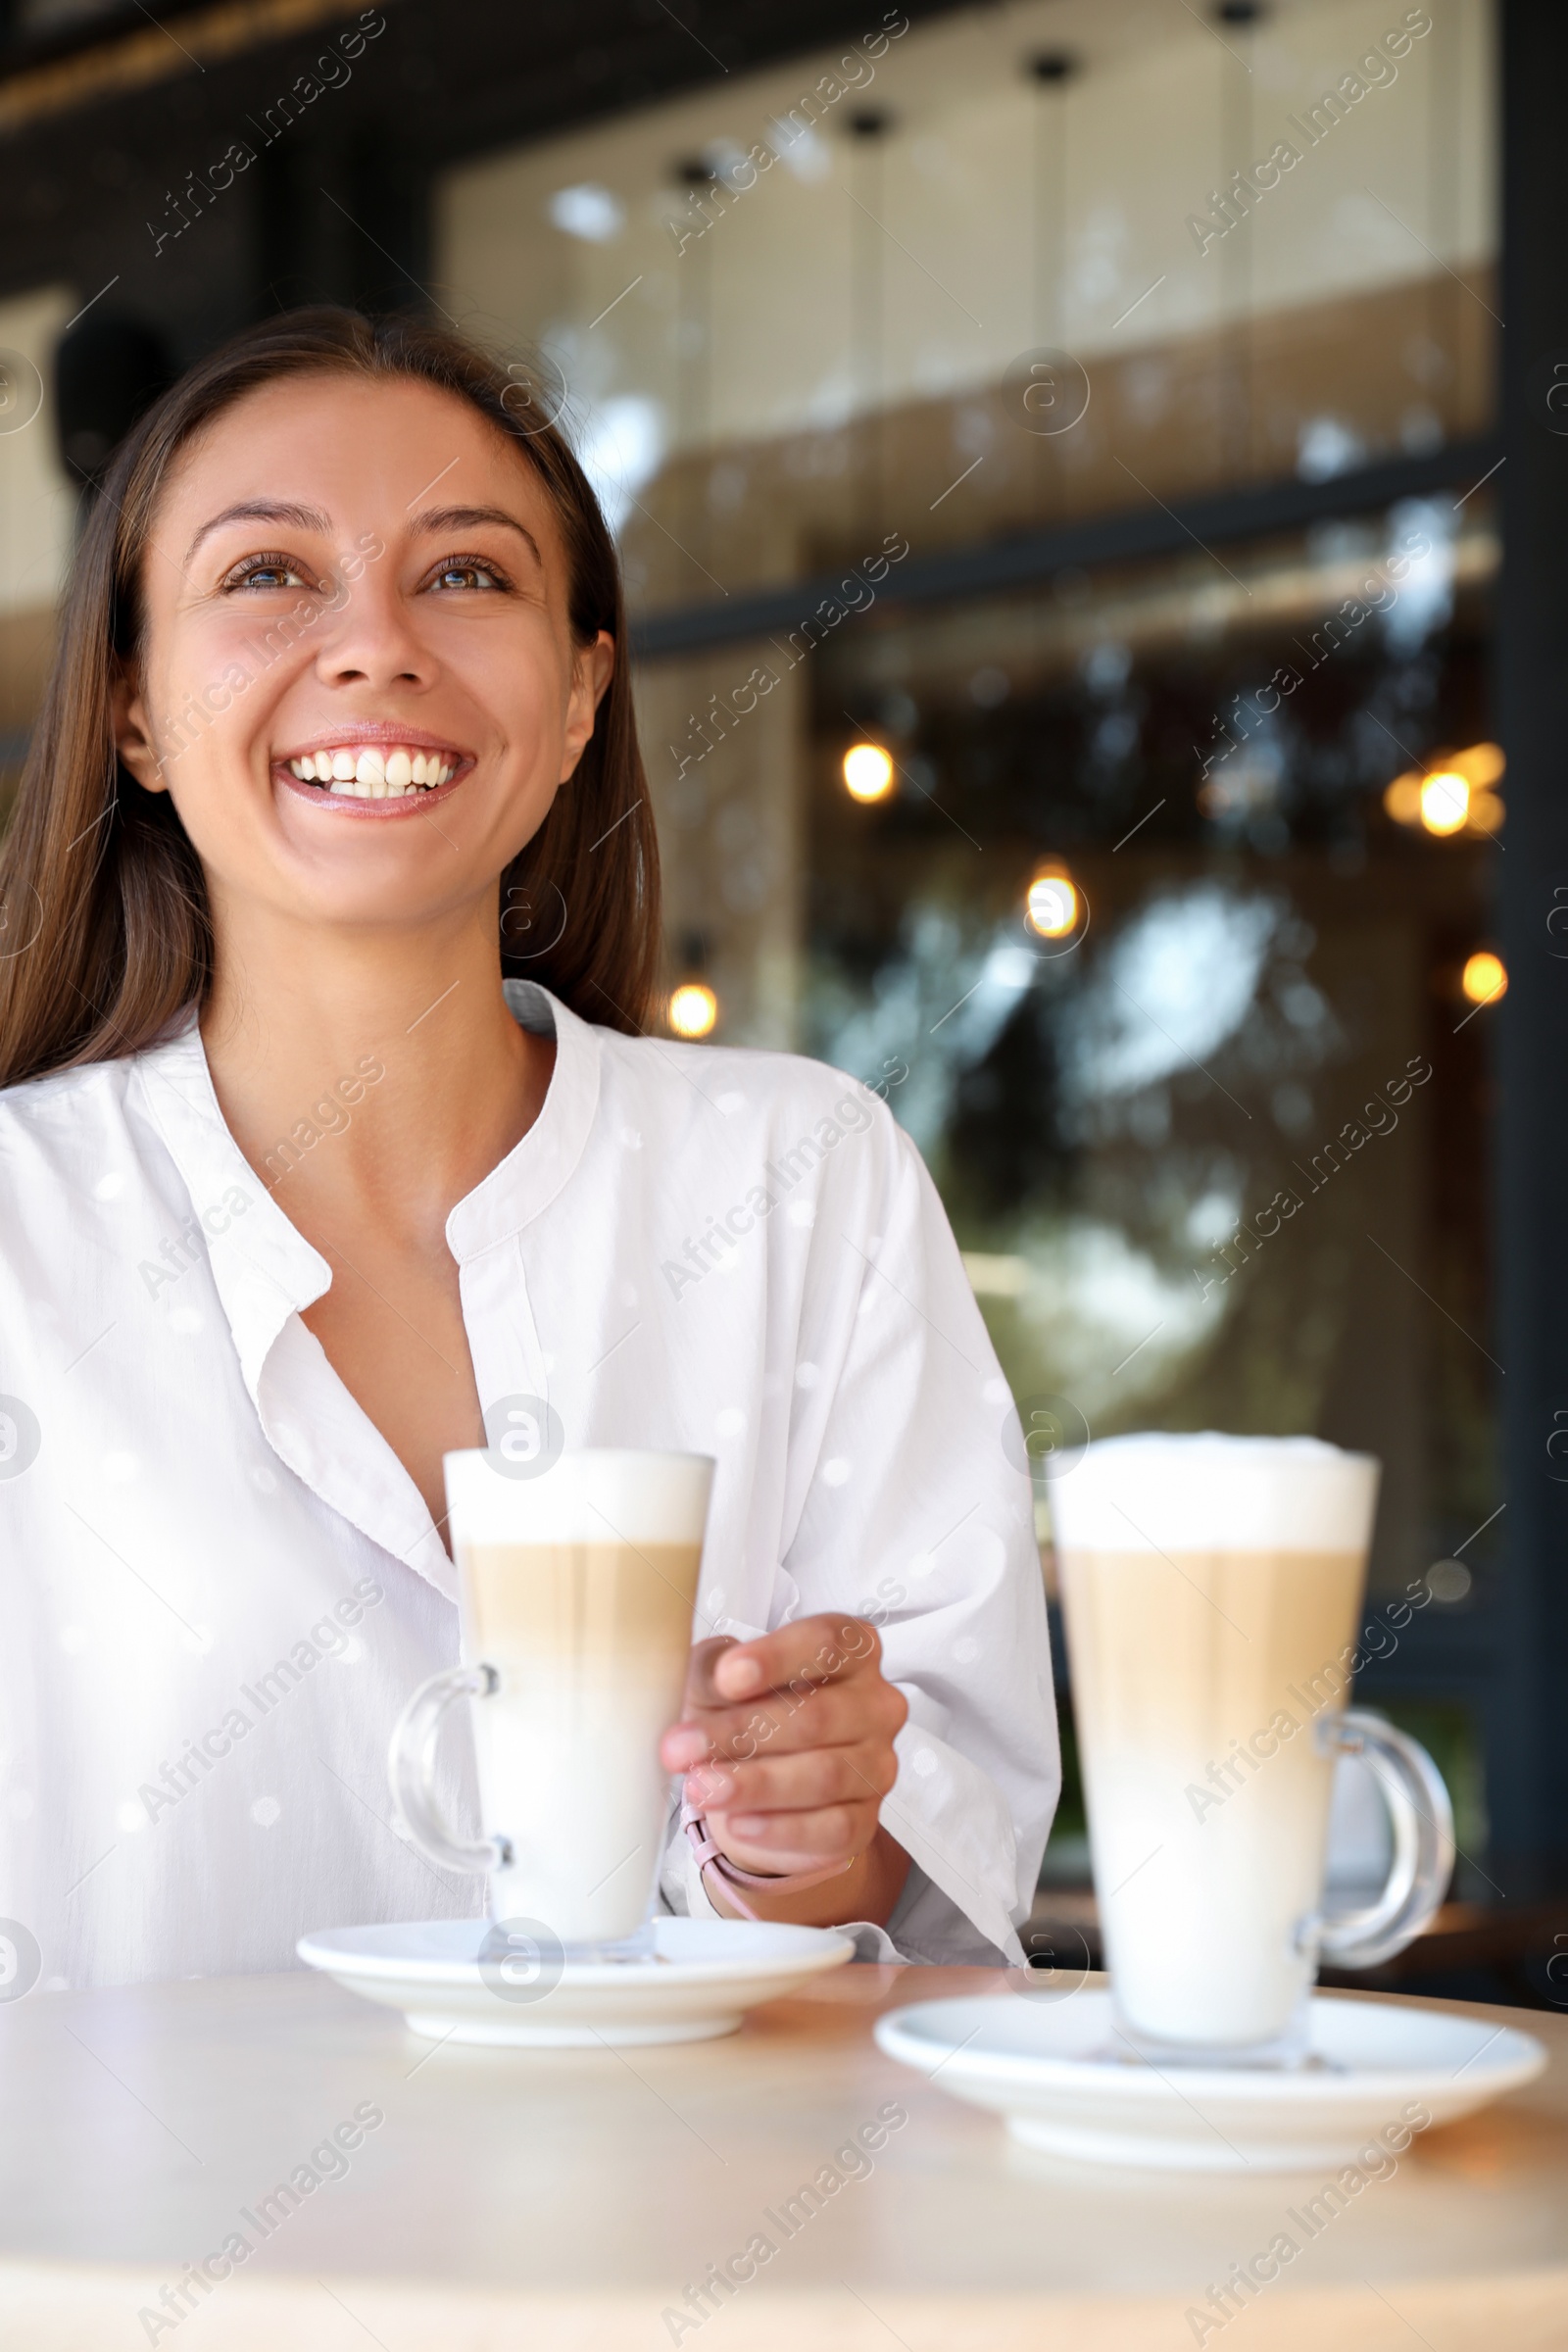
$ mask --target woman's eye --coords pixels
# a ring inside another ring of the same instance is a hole
[[[490,566],[474,562],[457,561],[440,566],[431,576],[429,584],[432,588],[443,591],[492,590],[502,588],[505,584],[500,573]]]
[[[310,590],[318,586],[290,559],[270,555],[247,558],[227,574],[222,584],[225,591],[250,588]]]

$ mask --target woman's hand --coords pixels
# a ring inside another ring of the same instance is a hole
[[[881,1672],[879,1637],[868,1623],[838,1615],[818,1615],[742,1644],[725,1637],[699,1642],[692,1651],[682,1721],[664,1735],[661,1756],[667,1771],[686,1773],[686,1795],[706,1816],[710,1835],[722,1854],[740,1869],[785,1877],[838,1863],[843,1873],[805,1890],[770,1898],[764,1889],[746,1889],[746,1901],[764,1916],[817,1925],[863,1917],[886,1922],[902,1888],[909,1859],[879,1824],[879,1805],[897,1778],[894,1739],[908,1715],[906,1699]]]

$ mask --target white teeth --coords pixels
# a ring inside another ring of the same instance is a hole
[[[287,762],[292,773],[301,781],[319,782],[346,796],[365,798],[400,798],[418,789],[433,790],[451,780],[458,764],[435,752],[426,753],[399,747],[387,752],[375,747],[342,748],[296,756]]]

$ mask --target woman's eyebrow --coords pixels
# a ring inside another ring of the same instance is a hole
[[[519,520],[499,508],[459,506],[429,511],[415,518],[413,528],[420,533],[443,532],[487,524],[503,526],[516,533],[525,541],[542,570],[545,564],[535,535]]]
[[[331,530],[330,518],[319,511],[293,504],[264,500],[244,502],[229,507],[204,523],[193,538],[184,560],[187,568],[205,538],[225,524],[235,521],[260,521],[279,524],[296,529],[327,534]]]

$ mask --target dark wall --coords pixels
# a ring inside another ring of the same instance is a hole
[[[1502,878],[1502,936],[1510,989],[1500,1009],[1502,1096],[1498,1180],[1499,1354],[1505,1369],[1509,1575],[1489,1799],[1497,1843],[1494,1872],[1512,1897],[1540,1881],[1568,1882],[1568,274],[1561,264],[1568,207],[1560,167],[1563,90],[1568,89],[1568,13],[1557,0],[1504,0],[1504,314],[1502,406],[1506,462],[1500,479],[1505,545],[1499,637],[1502,737],[1508,758],[1508,832]]]

